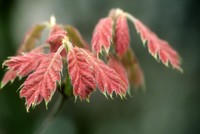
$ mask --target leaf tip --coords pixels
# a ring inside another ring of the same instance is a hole
[[[103,94],[106,98],[107,100],[108,98],[106,91],[105,91],[101,93],[103,93]]]
[[[127,92],[127,93],[129,97],[133,97],[133,96],[130,91],[129,89]]]
[[[29,109],[30,107],[27,103],[26,105],[26,112],[29,113]]]
[[[2,90],[5,85],[6,84],[1,81],[0,84],[0,92]]]
[[[50,102],[45,100],[45,105],[47,111],[48,109],[48,103]]]
[[[172,67],[177,70],[182,74],[184,73],[184,70],[179,66],[174,66],[176,67]]]
[[[89,97],[88,96],[85,100],[89,103],[90,103]]]
[[[26,107],[26,112],[29,113],[29,109],[27,108]]]
[[[114,100],[113,95],[112,93],[109,95],[112,100]]]
[[[78,102],[77,101],[77,95],[73,96],[75,97],[74,103]]]

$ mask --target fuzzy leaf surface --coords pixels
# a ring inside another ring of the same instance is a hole
[[[17,75],[16,71],[8,70],[7,69],[6,73],[5,73],[3,78],[1,82],[1,88],[3,88],[9,81],[13,82],[17,76]]]
[[[27,75],[33,71],[37,68],[42,59],[44,54],[32,53],[27,53],[27,54],[25,53],[24,55],[20,56],[16,56],[10,57],[10,59],[5,61],[5,62],[2,64],[7,66],[9,70],[15,71],[17,74],[17,76],[22,77]]]
[[[142,22],[135,18],[134,20],[134,24],[138,33],[140,33],[141,38],[144,44],[147,42],[148,49],[150,54],[156,59],[159,57],[159,58],[164,65],[169,66],[168,64],[170,63],[174,69],[176,69],[180,71],[182,71],[181,66],[180,68],[181,61],[180,63],[180,58],[178,54],[169,44],[169,43],[161,39],[154,33],[145,25]]]
[[[92,45],[92,50],[98,54],[100,52],[102,52],[103,47],[106,51],[108,53],[112,40],[113,24],[114,24],[113,20],[109,17],[105,17],[107,18],[100,19],[96,26],[95,27],[93,34],[91,43]]]
[[[112,98],[112,94],[115,93],[116,95],[125,96],[126,94],[127,89],[126,86],[123,81],[115,70],[106,65],[104,62],[99,59],[96,58],[94,54],[86,50],[79,48],[79,51],[84,54],[84,56],[89,64],[91,65],[91,71],[93,72],[94,76],[96,82],[98,87],[102,93],[110,95]]]
[[[3,64],[4,65],[8,66],[8,69],[5,74],[3,78],[2,79],[1,84],[1,88],[3,88],[9,81],[13,82],[16,78],[17,76],[22,77],[26,75],[35,70],[39,63],[40,63],[42,54],[43,52],[43,47],[37,47],[29,53],[18,53],[18,56],[16,56],[10,57],[10,59],[5,61]]]
[[[115,38],[114,36],[115,42],[114,41],[115,46],[115,50],[117,54],[121,57],[126,53],[129,47],[130,41],[129,29],[128,26],[126,16],[122,14],[123,15],[118,16],[117,21],[116,19],[115,34]]]
[[[26,103],[26,108],[28,112],[31,105],[33,106],[33,107],[38,104],[44,99],[47,105],[48,103],[51,99],[56,89],[56,82],[58,82],[61,80],[62,62],[62,58],[60,54],[58,53],[50,53],[52,54],[44,55],[43,54],[42,60],[40,64],[34,72],[30,74],[26,80],[25,81],[20,92],[20,97],[25,97]]]
[[[125,69],[123,66],[120,62],[121,61],[119,61],[115,58],[114,57],[110,57],[108,62],[108,66],[115,70],[118,74],[122,81],[124,82],[126,89],[128,89],[129,85],[129,83],[126,70]]]
[[[69,53],[67,57],[68,64],[68,68],[69,74],[71,78],[73,88],[73,92],[76,97],[79,96],[81,100],[82,99],[88,99],[93,90],[97,89],[96,88],[96,84],[93,73],[95,73],[91,70],[93,69],[92,65],[91,65],[88,63],[86,57],[85,59],[85,55],[82,51],[81,53],[81,49],[77,48],[73,48]]]
[[[30,52],[33,48],[34,50],[36,42],[41,36],[42,31],[46,28],[45,24],[37,24],[33,26],[26,34],[22,42],[22,43],[19,48],[16,55],[22,55],[22,52]],[[17,72],[16,72],[12,70],[7,70],[5,74],[2,79],[1,84],[1,88],[3,88],[9,81],[13,82],[16,78],[17,76]]]
[[[56,25],[54,26],[53,26],[52,30],[46,42],[50,44],[50,51],[53,52],[57,52],[58,48],[62,45],[62,39],[66,37],[67,33],[61,26],[57,25]],[[66,57],[66,51],[64,48],[63,51],[61,53],[62,56],[65,57]]]

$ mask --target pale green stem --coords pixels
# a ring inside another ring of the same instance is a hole
[[[134,23],[137,19],[132,15],[126,12],[125,14],[128,19],[132,22]]]

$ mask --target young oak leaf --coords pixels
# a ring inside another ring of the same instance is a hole
[[[71,78],[73,89],[73,93],[76,97],[76,99],[78,95],[82,101],[82,99],[89,99],[89,97],[92,92],[92,91],[96,89],[96,83],[93,74],[93,70],[92,72],[93,67],[88,63],[84,53],[80,51],[80,49],[76,47],[69,52],[67,57],[68,67],[69,74]]]
[[[122,57],[127,51],[129,47],[130,41],[129,29],[128,27],[127,20],[125,14],[122,13],[122,14],[117,17],[115,29],[115,35],[114,40],[115,38],[114,44],[115,46],[115,50],[118,55],[118,56]]]
[[[83,53],[87,61],[92,67],[91,71],[93,71],[94,77],[100,91],[106,95],[107,94],[111,96],[112,98],[112,94],[115,93],[116,95],[120,95],[121,97],[125,97],[127,89],[125,84],[116,71],[108,66],[102,61],[101,60],[96,58],[94,54],[86,50],[79,48],[79,51]]]
[[[54,25],[50,34],[46,42],[50,44],[50,51],[52,52],[56,52],[58,49],[62,44],[62,39],[66,37],[67,33],[62,27],[58,25]],[[66,57],[67,53],[66,55],[66,51],[64,48],[61,53],[62,56],[65,57]]]
[[[122,64],[124,67],[128,75],[128,77],[130,84],[131,85],[136,88],[143,87],[145,87],[145,82],[143,72],[141,68],[135,55],[131,49],[129,48],[127,52],[125,54],[121,59]]]
[[[9,81],[13,82],[17,76],[22,77],[26,75],[35,70],[39,63],[40,63],[41,59],[41,54],[43,51],[43,46],[41,46],[36,48],[29,53],[18,53],[24,55],[20,55],[12,57],[8,60],[2,64],[8,66],[8,69],[5,74],[1,82],[1,88],[3,88]],[[17,68],[15,67],[18,66]]]
[[[3,65],[9,66],[8,67],[8,69],[4,75],[1,82],[1,88],[0,86],[1,90],[10,80],[11,82],[11,83],[15,80],[17,76],[22,77],[28,74],[36,68],[40,61],[40,56],[36,54],[30,54],[35,56],[32,57],[32,58],[28,56],[26,55],[28,54],[24,54],[27,56],[23,57],[25,56],[18,56],[10,57],[12,58],[8,60],[3,63]],[[19,68],[19,70],[18,71],[14,71],[16,67],[17,65]],[[28,64],[32,65],[30,66],[27,68],[25,68],[26,64],[27,66]],[[12,64],[12,62],[16,62],[18,64]],[[19,63],[15,60],[18,59],[19,59]],[[38,59],[31,59],[35,57]],[[35,62],[32,64],[33,60]],[[31,60],[28,59],[30,58]],[[24,61],[21,60],[23,59]],[[25,62],[25,66],[24,65]],[[21,58],[22,57],[24,58]]]
[[[104,48],[106,51],[108,55],[109,50],[112,40],[113,27],[114,21],[109,17],[105,17],[107,18],[100,19],[96,26],[95,27],[93,34],[91,43],[92,45],[92,50],[96,52],[98,54],[100,52],[102,52],[102,48]]]
[[[108,61],[108,66],[115,70],[118,74],[121,79],[124,83],[126,87],[127,90],[129,86],[129,81],[128,80],[126,71],[122,64],[115,58],[114,57],[110,57]]]
[[[10,57],[10,59],[5,61],[3,64],[4,65],[8,67],[8,69],[14,71],[13,74],[14,77],[14,72],[16,72],[16,75],[20,77],[26,76],[27,75],[36,69],[40,63],[42,59],[44,54],[41,54],[32,52],[30,53],[26,53],[21,56],[18,56]]]
[[[147,42],[148,49],[150,54],[157,59],[157,55],[162,62],[162,63],[168,67],[169,66],[168,63],[170,63],[174,69],[176,69],[182,72],[182,70],[180,66],[181,63],[180,58],[178,54],[169,44],[169,43],[161,39],[154,33],[145,25],[140,21],[137,19],[132,17],[132,19],[138,33],[140,33],[141,38],[144,44],[145,44],[146,40]]]
[[[23,41],[18,50],[17,53],[18,56],[22,54],[22,52],[28,52],[35,48],[36,41],[40,38],[42,32],[46,26],[45,24],[37,24],[35,25],[28,31],[23,40]],[[7,70],[5,74],[2,79],[1,84],[1,88],[3,88],[9,81],[13,82],[15,80],[17,76],[17,72],[16,72],[12,70]]]
[[[1,82],[1,88],[0,86],[1,90],[10,80],[12,84],[13,80],[14,81],[17,76],[17,75],[16,71],[11,70],[7,70],[6,73],[5,73],[3,78]]]
[[[51,53],[47,55],[43,55],[42,57],[42,61],[41,62],[35,71],[29,75],[22,86],[22,88],[20,92],[20,98],[25,97],[26,101],[26,108],[28,112],[31,105],[33,106],[33,107],[39,104],[44,99],[47,106],[48,103],[51,99],[56,89],[56,82],[59,82],[61,79],[62,62],[62,58],[60,54],[61,53],[55,52],[57,53]]]

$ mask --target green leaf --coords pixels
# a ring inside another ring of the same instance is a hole
[[[42,31],[43,31],[46,26],[45,24],[37,24],[33,26],[26,34],[20,47],[18,51],[18,55],[20,52],[28,52],[34,49],[35,47],[36,40],[38,40],[41,36]]]
[[[130,85],[136,88],[143,87],[145,87],[145,83],[142,69],[141,68],[135,55],[133,51],[131,51],[133,50],[129,48],[128,50],[122,58],[121,61],[127,72]]]
[[[74,27],[70,25],[66,25],[65,27],[64,25],[64,30],[68,31],[67,32],[67,36],[69,37],[69,41],[75,46],[82,48],[90,49],[88,44],[83,38],[78,30]]]

